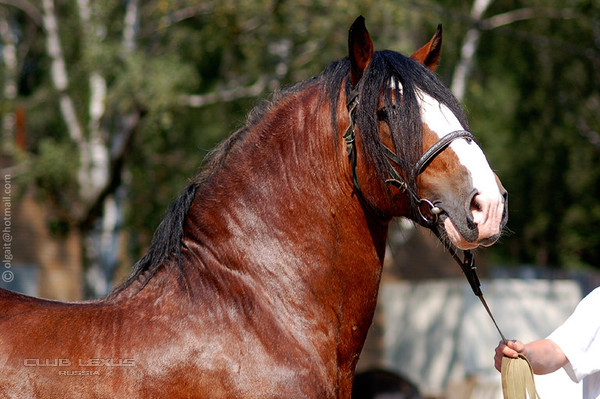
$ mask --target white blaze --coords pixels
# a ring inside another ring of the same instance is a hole
[[[401,83],[396,77],[392,76],[390,80],[390,86],[389,84],[390,89],[395,90],[397,87],[399,91],[401,96],[403,93],[403,87]]]
[[[469,171],[473,187],[477,192],[472,202],[469,206],[472,213],[473,220],[478,226],[479,235],[476,241],[484,240],[499,234],[504,208],[504,201],[494,174],[491,169],[483,152],[477,143],[463,139],[456,139],[448,147],[453,150],[457,156],[460,163]],[[458,119],[449,108],[422,91],[417,90],[417,96],[420,106],[422,120],[440,139],[456,130],[464,130]],[[477,242],[466,242],[452,221],[449,217],[444,223],[447,234],[453,243],[462,249],[469,249],[478,246]]]
[[[455,152],[461,164],[465,166],[471,175],[473,186],[480,194],[484,194],[488,196],[501,196],[500,192],[493,173],[482,150],[477,143],[463,139],[457,139],[450,144],[450,148]],[[442,104],[421,90],[417,90],[416,94],[420,105],[422,121],[427,124],[432,131],[435,132],[440,139],[453,132],[459,130],[465,130],[457,118],[446,105]]]

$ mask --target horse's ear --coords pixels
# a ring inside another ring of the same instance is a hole
[[[411,55],[411,58],[417,61],[422,64],[430,70],[435,71],[439,64],[441,56],[442,34],[442,26],[443,25],[439,24],[436,31],[434,35],[428,43]]]
[[[349,52],[349,57],[351,64],[350,81],[353,86],[355,86],[361,78],[364,71],[368,66],[373,56],[373,43],[367,30],[365,24],[365,20],[363,16],[359,16],[350,27],[348,40]]]

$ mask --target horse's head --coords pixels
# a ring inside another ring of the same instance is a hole
[[[490,167],[481,149],[469,131],[464,111],[449,90],[432,74],[439,64],[441,44],[441,26],[429,42],[409,58],[391,51],[373,52],[373,44],[364,24],[364,19],[359,17],[349,31],[349,58],[350,68],[345,90],[350,126],[345,136],[355,188],[369,205],[383,214],[408,216],[419,223],[436,229],[458,248],[469,249],[482,245],[489,246],[498,239],[507,220],[507,193]]]

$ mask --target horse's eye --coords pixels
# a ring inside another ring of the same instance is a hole
[[[377,111],[377,117],[379,121],[387,121],[389,118],[390,112],[391,112],[393,116],[397,116],[396,113],[396,105],[392,105],[391,110],[387,107],[383,107]]]

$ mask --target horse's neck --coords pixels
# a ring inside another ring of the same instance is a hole
[[[328,337],[338,343],[338,364],[352,364],[361,348],[373,315],[385,245],[388,224],[372,220],[353,193],[346,163],[343,140],[333,138],[328,117],[319,117],[320,113],[328,116],[329,112],[319,109],[318,98],[298,92],[294,98],[280,104],[248,133],[243,142],[233,149],[224,164],[200,189],[186,219],[182,265],[187,265],[185,278],[194,298],[210,302],[212,307],[227,307],[225,312],[214,309],[218,314],[253,312],[252,319],[261,320],[257,313],[270,313],[283,328],[300,330],[311,324],[334,336]],[[195,307],[199,311],[207,311],[208,307]]]

